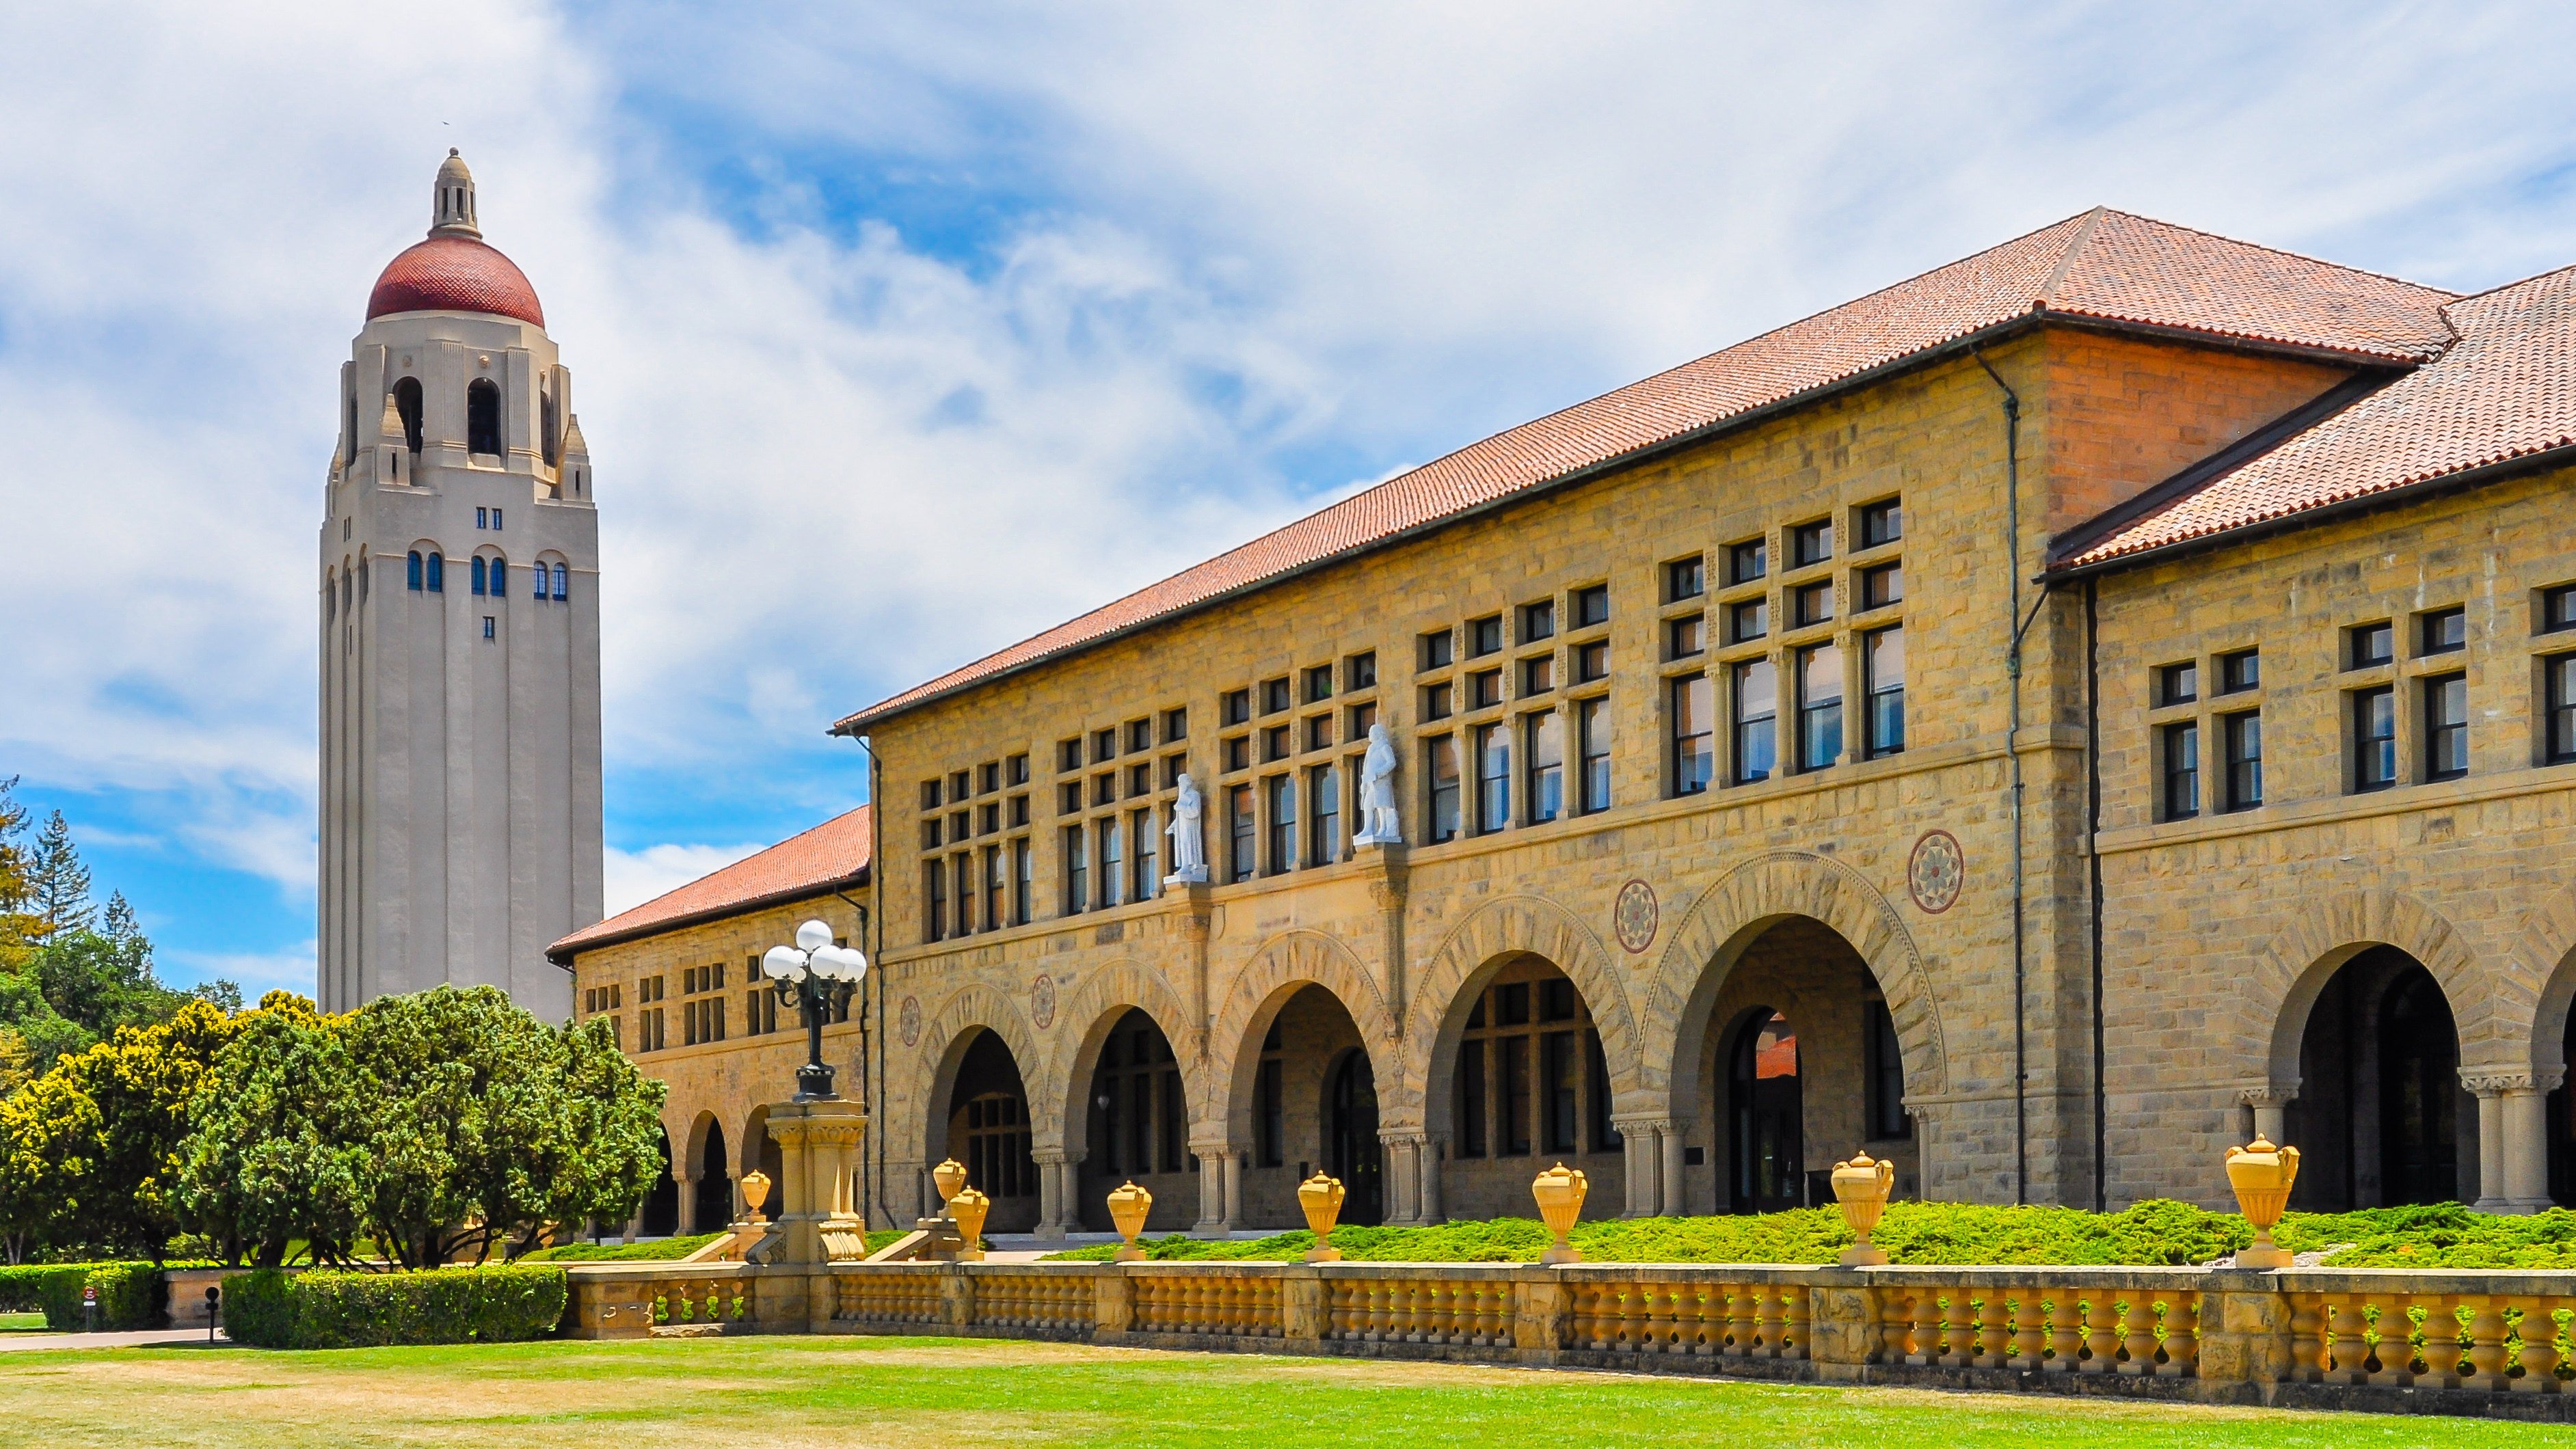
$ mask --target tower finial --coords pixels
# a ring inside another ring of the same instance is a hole
[[[474,181],[458,150],[452,147],[447,158],[438,169],[434,199],[432,235],[449,234],[479,238]]]

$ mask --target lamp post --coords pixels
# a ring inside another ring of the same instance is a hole
[[[797,1070],[798,1090],[792,1100],[801,1102],[834,1099],[834,1069],[822,1059],[822,1026],[828,1013],[845,1007],[869,966],[862,952],[834,944],[831,928],[820,920],[810,920],[797,927],[795,946],[773,946],[762,957],[762,969],[782,1002],[798,1005],[805,1019],[809,1038],[809,1062]]]

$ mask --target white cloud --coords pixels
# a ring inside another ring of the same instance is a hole
[[[635,851],[607,848],[603,881],[606,914],[612,916],[658,897],[766,848],[759,844],[716,845],[665,843]]]
[[[231,981],[241,989],[245,1004],[253,1004],[269,989],[284,989],[312,998],[317,990],[315,941],[307,940],[297,947],[273,953],[239,953],[174,951],[158,954],[157,972],[164,980],[182,988],[219,979]]]

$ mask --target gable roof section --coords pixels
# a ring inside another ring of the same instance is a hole
[[[2173,332],[2382,366],[2411,366],[2439,353],[2450,337],[2439,312],[2449,293],[2105,209],[2096,209],[1461,449],[1078,618],[846,717],[833,730],[845,734],[942,696],[1507,500],[1826,393],[1981,334],[2048,316]]]
[[[547,949],[548,959],[567,966],[577,953],[825,893],[836,888],[864,883],[871,861],[873,837],[870,806],[863,805],[646,903],[561,939]]]
[[[2458,339],[2439,359],[2394,379],[2206,478],[2179,475],[2158,505],[2071,539],[2057,570],[2084,571],[2225,534],[2421,486],[2446,484],[2477,470],[2529,460],[2576,443],[2576,270],[2568,268],[2453,302],[2443,310]]]

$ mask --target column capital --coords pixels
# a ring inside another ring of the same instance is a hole
[[[1084,1159],[1085,1153],[1060,1147],[1038,1147],[1031,1150],[1031,1159],[1040,1165],[1055,1166],[1078,1163]]]
[[[2300,1085],[2299,1079],[2291,1079],[2285,1082],[2264,1082],[2239,1085],[2236,1095],[2241,1104],[2251,1106],[2281,1106],[2297,1098]]]
[[[2549,1090],[2540,1084],[2540,1075],[2529,1071],[2499,1071],[2464,1068],[2459,1073],[2463,1088],[2481,1098]]]

